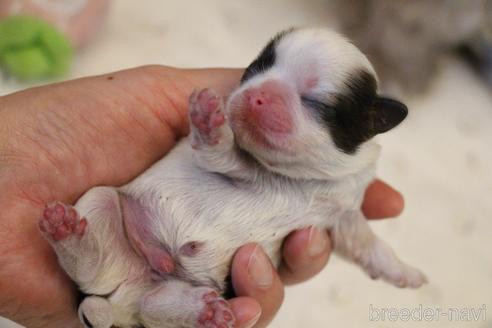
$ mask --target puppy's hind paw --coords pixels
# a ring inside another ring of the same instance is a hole
[[[418,288],[427,283],[428,281],[426,276],[421,271],[417,269],[402,263],[396,267],[391,268],[370,273],[371,278],[375,279],[380,278],[388,282],[397,287],[404,288]]]
[[[427,283],[428,281],[427,277],[419,270],[415,268],[408,266],[407,265],[405,269],[399,278],[401,279],[397,280],[396,281],[395,285],[402,288],[418,288]]]
[[[202,300],[204,301],[205,305],[202,310],[198,318],[198,327],[203,328],[232,328],[234,324],[235,320],[233,313],[230,306],[228,302],[227,302],[214,291],[209,291],[202,296]]]
[[[71,236],[75,236],[79,237],[83,236],[88,221],[84,218],[80,218],[78,213],[72,206],[64,204],[60,202],[54,202],[47,205],[39,222],[39,227],[46,237],[53,241],[59,241],[67,239]]]

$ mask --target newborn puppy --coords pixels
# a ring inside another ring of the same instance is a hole
[[[281,33],[272,40],[245,72],[240,85],[230,96],[226,104],[213,90],[207,89],[191,94],[189,108],[191,134],[162,159],[133,181],[121,188],[95,187],[83,195],[74,207],[57,202],[48,205],[39,223],[41,230],[56,251],[60,264],[87,296],[79,307],[80,317],[87,327],[107,328],[113,325],[120,327],[233,327],[234,319],[228,304],[221,296],[226,290],[230,264],[236,249],[249,242],[259,243],[277,266],[280,261],[282,240],[293,230],[313,226],[330,230],[337,252],[357,264],[373,278],[380,278],[399,287],[420,287],[426,280],[422,273],[400,261],[388,245],[374,235],[360,209],[365,189],[373,179],[379,147],[371,138],[398,125],[407,115],[407,108],[399,102],[378,96],[375,74],[366,57],[346,39],[326,29],[296,29]]]

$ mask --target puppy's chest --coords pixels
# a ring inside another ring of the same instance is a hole
[[[295,217],[309,212],[311,205],[315,198],[312,190],[301,185],[280,180],[270,177],[253,182],[245,182],[236,180],[214,173],[201,171],[195,178],[185,179],[167,179],[152,196],[158,204],[158,217],[168,218],[176,228],[188,225],[200,226],[204,228],[213,227],[219,231],[235,232],[241,229],[245,232],[255,230],[255,227],[275,224],[276,218],[282,218],[283,222],[291,217]]]
[[[181,153],[179,158],[170,157],[160,162],[126,188],[151,212],[153,231],[159,230],[163,235],[174,236],[182,242],[190,238],[203,239],[218,234],[232,236],[239,242],[250,240],[252,236],[261,239],[266,227],[270,230],[290,225],[288,223],[306,215],[313,207],[313,203],[317,202],[316,191],[320,186],[266,174],[253,182],[246,182],[229,178],[223,175],[205,171],[198,167],[186,153]]]

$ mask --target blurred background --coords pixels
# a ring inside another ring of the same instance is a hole
[[[418,290],[401,290],[378,281],[371,281],[358,269],[334,256],[325,270],[315,278],[301,285],[288,288],[284,305],[271,326],[277,328],[320,327],[492,327],[492,100],[492,6],[488,0],[254,0],[233,1],[149,0],[144,1],[124,0],[0,0],[0,15],[19,13],[36,14],[51,26],[30,22],[0,23],[0,96],[39,84],[97,74],[148,64],[159,64],[186,67],[245,67],[274,34],[290,26],[331,26],[342,30],[371,57],[380,75],[383,92],[403,99],[410,108],[410,115],[400,127],[380,137],[383,150],[378,172],[380,177],[389,182],[404,194],[407,206],[400,218],[372,223],[375,231],[391,244],[401,258],[420,268],[428,275],[430,283]],[[431,320],[415,317],[406,320],[382,320],[380,309],[428,309],[455,315],[436,315]],[[50,37],[41,50],[34,49],[28,38],[17,38],[17,24],[27,24],[32,34],[52,28]],[[0,328],[19,327],[0,317]],[[50,57],[46,65],[42,56],[47,53]],[[65,36],[55,31],[54,26],[62,30]]]

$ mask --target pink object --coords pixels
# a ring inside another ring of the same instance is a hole
[[[219,130],[217,129],[225,123],[225,115],[221,109],[222,104],[216,93],[209,89],[204,89],[198,93],[194,92],[190,98],[190,103],[197,105],[195,106],[191,106],[190,114],[190,118],[193,123],[201,132],[203,141],[210,145],[217,144],[221,136]],[[197,146],[193,142],[192,147]]]
[[[229,304],[218,295],[214,290],[203,295],[202,299],[205,301],[206,305],[202,311],[198,319],[198,324],[202,327],[211,327],[224,328],[231,327],[235,320],[232,310]]]
[[[268,80],[258,86],[251,87],[240,94],[236,95],[231,101],[231,106],[237,109],[231,113],[231,124],[244,133],[257,145],[261,145],[268,148],[277,148],[282,144],[293,134],[295,127],[293,114],[295,110],[292,110],[296,105],[292,96],[294,93],[288,86],[280,81],[274,80]]]
[[[80,48],[86,45],[99,31],[107,15],[109,6],[110,0],[0,0],[0,18],[13,15],[27,15],[39,17],[55,25],[62,31],[67,34],[72,43],[76,48]]]
[[[257,88],[252,88],[245,91],[246,102],[245,106],[249,116],[249,121],[251,124],[256,125],[268,132],[279,133],[288,133],[292,131],[293,125],[291,114],[288,112],[289,104],[290,92],[284,85],[275,81],[267,81],[264,84]]]
[[[73,235],[80,237],[83,236],[88,221],[84,218],[80,218],[76,210],[71,206],[59,202],[55,202],[48,205],[43,212],[43,216],[39,223],[39,226],[42,231],[50,235],[54,241],[58,241],[63,240]]]
[[[174,272],[176,268],[175,260],[169,250],[162,246],[162,242],[156,238],[148,223],[152,221],[152,214],[147,211],[142,205],[133,199],[128,197],[122,197],[121,200],[123,216],[125,220],[125,224],[127,228],[128,237],[136,252],[145,257],[149,265],[158,275],[165,276]]]

